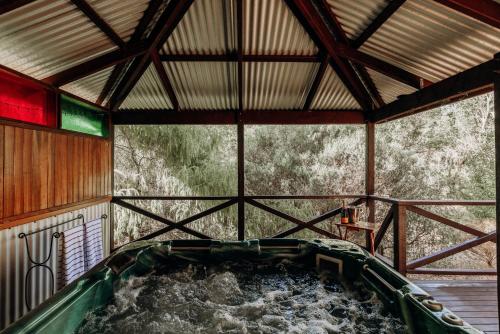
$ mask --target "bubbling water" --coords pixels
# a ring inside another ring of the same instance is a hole
[[[88,314],[78,333],[173,333],[308,333],[312,334],[329,333],[406,333],[405,327],[400,320],[387,313],[374,293],[369,291],[359,281],[352,284],[342,284],[330,275],[286,261],[271,265],[265,265],[241,261],[237,263],[227,262],[215,265],[190,264],[168,273],[157,273],[142,277],[133,277],[121,283],[115,294],[112,303],[97,311]]]

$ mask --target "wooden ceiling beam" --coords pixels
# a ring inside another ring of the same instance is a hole
[[[445,6],[492,26],[500,30],[500,3],[496,2],[492,0],[433,0]]]
[[[169,98],[173,106],[174,110],[179,110],[179,103],[167,74],[159,57],[158,52],[155,50],[151,52],[151,59],[154,65],[158,75]]]
[[[457,101],[466,97],[470,97],[491,91],[493,86],[493,71],[500,71],[500,54],[497,58],[450,77],[411,94],[403,96],[398,99],[375,111],[370,117],[370,121],[379,123],[395,119]]]
[[[145,71],[149,66],[151,62],[149,55],[151,51],[159,49],[168,38],[187,11],[194,0],[171,0],[159,19],[155,27],[148,38],[149,44],[148,53],[135,59],[120,82],[110,99],[109,103],[111,110],[117,110]]]
[[[372,79],[366,70],[364,66],[357,64],[349,64],[353,69],[359,76],[372,100],[376,108],[379,108],[385,104],[379,92]],[[336,15],[330,7],[326,0],[320,0],[319,4],[320,8],[323,12],[327,13],[328,22],[332,30],[332,32],[336,40],[340,41],[342,43],[349,45],[350,41],[347,36],[339,21],[338,20]]]
[[[23,6],[27,5],[35,1],[36,0],[1,0],[0,3],[0,15],[2,15],[19,8]]]
[[[335,52],[330,44],[330,40],[333,40],[328,29],[319,18],[318,15],[313,13],[315,9],[309,1],[289,0],[284,1],[320,50],[322,50],[329,55],[331,65],[341,80],[364,111],[373,109],[372,104],[361,82],[352,69],[347,66],[343,59],[340,59],[339,55]]]
[[[136,27],[130,39],[127,44],[127,47],[140,40],[144,39],[146,31],[150,25],[164,0],[151,0],[148,6]],[[101,105],[111,92],[122,75],[124,70],[126,69],[126,63],[123,63],[116,65],[112,72],[108,78],[96,102],[97,104]]]
[[[305,101],[303,108],[304,111],[310,110],[312,103],[320,85],[323,78],[329,65],[329,56],[325,55],[318,70],[316,74]]]
[[[365,124],[364,112],[360,110],[318,110],[314,111],[292,110],[245,110],[238,116],[239,110],[181,110],[181,111],[157,109],[159,110],[121,110],[112,114],[112,122],[116,125],[130,125],[135,124],[140,125],[163,124],[237,124],[239,120],[245,124],[259,124],[263,125],[282,124]]]
[[[108,67],[125,62],[125,61],[144,54],[148,52],[148,44],[144,40],[126,48],[113,51],[100,56],[45,78],[41,80],[49,84],[58,87],[100,71]]]
[[[197,55],[190,54],[160,55],[161,61],[174,61],[197,62],[238,62],[238,53],[233,53],[231,54],[212,55],[202,54]],[[243,62],[298,62],[303,63],[320,62],[321,60],[320,55],[248,55],[242,54],[241,58]]]
[[[116,45],[120,48],[125,48],[125,43],[121,38],[107,22],[96,12],[92,6],[88,4],[85,0],[71,0],[71,2],[91,20],[110,40]]]
[[[353,48],[357,49],[363,45],[363,43],[367,41],[387,20],[405,3],[405,0],[391,0],[387,5],[373,20],[357,38],[350,43]]]

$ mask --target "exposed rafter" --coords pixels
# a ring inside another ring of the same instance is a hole
[[[176,96],[173,88],[163,65],[156,50],[151,51],[151,59],[153,63],[164,88],[168,95],[175,111],[179,109],[179,103]]]
[[[370,121],[381,122],[405,116],[414,113],[426,110],[467,97],[484,93],[491,90],[493,86],[493,74],[495,70],[500,72],[500,57],[450,77],[414,93],[409,95],[403,96],[378,110],[370,116]]]
[[[247,55],[243,54],[240,59],[244,62],[300,62],[302,63],[319,62],[321,61],[320,55]],[[164,55],[160,55],[160,59],[163,61],[176,61],[199,62],[205,62],[216,61],[225,62],[229,61],[238,62],[238,53],[231,53],[229,54],[216,55],[198,54],[186,54]]]
[[[151,51],[156,50],[163,45],[187,11],[194,0],[179,0],[175,1],[171,1],[162,14],[148,39],[149,43],[148,54],[142,56],[135,59],[122,79],[110,100],[109,104],[112,110],[117,110],[139,79],[149,66],[151,62],[149,55]]]
[[[367,92],[357,76],[351,68],[347,67],[343,60],[339,58],[338,54],[333,51],[331,47],[321,34],[320,35],[314,26],[318,24],[322,24],[318,19],[318,15],[305,15],[303,9],[299,7],[297,1],[293,0],[284,0],[292,12],[320,50],[322,50],[330,56],[330,63],[336,73],[358,103],[364,110],[372,110],[372,105],[368,98]],[[323,25],[323,29],[327,32],[327,27]]]
[[[323,78],[326,71],[329,65],[329,56],[325,55],[318,70],[316,74],[313,82],[306,98],[303,108],[304,111],[310,110],[312,102],[313,102],[314,98]]]
[[[141,41],[126,48],[113,51],[70,68],[43,79],[42,80],[47,83],[54,86],[61,86],[71,82],[98,72],[108,67],[125,62],[130,59],[147,53],[149,49],[147,42]]]
[[[0,15],[6,14],[7,13],[11,11],[31,3],[35,1],[36,0],[3,0],[1,1],[0,2]]]
[[[84,0],[71,0],[73,4],[89,18],[108,38],[116,45],[122,49],[125,45],[124,41],[121,38],[105,20]]]
[[[127,44],[127,47],[140,40],[143,39],[146,32],[153,19],[164,0],[150,0],[149,4],[130,39]],[[121,76],[126,67],[126,63],[123,63],[116,65],[111,74],[108,78],[96,102],[99,105],[103,103],[106,98],[110,93]]]
[[[492,0],[434,0],[437,2],[462,13],[494,27],[500,30],[500,3],[496,2]]]
[[[322,42],[323,46],[327,49],[330,55],[333,59],[338,59],[339,56],[350,60],[356,63],[361,64],[383,74],[417,89],[424,87],[430,83],[426,80],[405,70],[363,52],[357,50],[343,43],[336,42],[323,21],[317,18],[321,17],[311,1],[301,0],[286,0],[288,4],[291,3],[303,14],[306,21],[312,28]]]
[[[245,124],[364,124],[365,120],[364,113],[360,110],[318,110],[314,111],[292,110],[245,110],[238,116],[239,110],[183,110],[179,112],[172,110],[160,110],[121,110],[112,114],[113,123],[118,125],[135,124],[238,124],[239,121]]]
[[[351,42],[351,46],[357,49],[365,42],[399,9],[399,7],[405,3],[405,0],[391,0],[387,5],[375,18],[357,38]]]
[[[349,64],[348,65],[353,67],[353,69],[359,76],[361,80],[364,84],[366,89],[370,95],[374,104],[376,108],[379,108],[385,104],[379,92],[365,68],[362,65],[356,64],[353,65]],[[332,32],[336,40],[340,42],[348,45],[350,41],[347,37],[346,34],[337,18],[336,14],[332,11],[330,7],[325,0],[320,0],[319,3],[320,9],[327,14],[328,22],[332,30]]]

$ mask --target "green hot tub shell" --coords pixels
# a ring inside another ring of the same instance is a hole
[[[258,259],[285,258],[322,268],[339,272],[347,280],[362,279],[368,287],[376,292],[379,298],[394,315],[400,317],[407,325],[411,333],[482,333],[460,319],[425,292],[361,248],[349,242],[337,240],[322,240],[308,241],[292,239],[262,239],[237,242],[209,240],[179,240],[159,242],[136,242],[122,248],[82,277],[66,287],[28,314],[7,328],[1,333],[73,333],[83,322],[86,314],[109,303],[119,280],[126,280],[131,276],[145,275],[166,264],[179,259],[205,263],[244,258]]]

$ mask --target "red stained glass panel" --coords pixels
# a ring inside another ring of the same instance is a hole
[[[0,117],[44,126],[55,127],[56,123],[55,96],[53,92],[26,79],[20,78],[9,73],[0,71]]]

